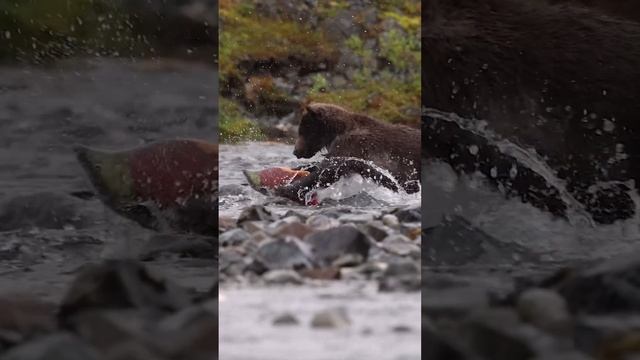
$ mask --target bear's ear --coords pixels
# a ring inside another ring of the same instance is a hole
[[[312,111],[309,106],[311,102],[311,100],[307,98],[307,99],[304,100],[300,102],[300,108],[299,110],[301,115],[305,116],[304,115]]]

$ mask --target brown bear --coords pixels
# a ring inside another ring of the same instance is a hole
[[[565,4],[551,5],[542,1],[510,0],[430,0],[424,8],[423,37],[423,103],[426,107],[454,113],[466,119],[486,120],[489,129],[503,138],[536,151],[565,183],[566,189],[585,205],[596,221],[604,223],[632,216],[635,206],[628,194],[627,180],[640,181],[640,24],[602,14],[598,9],[588,9]],[[423,121],[423,156],[453,163],[458,170],[471,172],[479,170],[496,182],[538,206],[561,214],[564,210],[556,195],[542,188],[550,188],[536,172],[519,173],[516,185],[509,171],[518,161],[496,148],[494,144],[443,118],[424,116]],[[468,149],[472,144],[479,148],[471,157]]]
[[[310,158],[323,149],[327,149],[326,160],[320,162],[310,176],[277,190],[276,194],[301,201],[309,190],[323,186],[328,186],[344,176],[356,173],[371,179],[397,192],[399,186],[409,193],[419,191],[421,153],[420,140],[421,142],[420,130],[406,126],[381,122],[366,115],[354,113],[336,105],[321,103],[308,103],[302,108],[297,141],[293,153],[299,158]],[[388,171],[398,183],[375,168],[381,168]],[[370,166],[368,162],[372,163],[377,167]]]

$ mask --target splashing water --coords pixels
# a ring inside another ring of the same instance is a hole
[[[576,200],[574,196],[568,192],[564,181],[558,178],[555,171],[549,167],[539,154],[533,149],[525,149],[510,141],[505,139],[499,139],[497,135],[486,128],[487,124],[486,121],[473,121],[460,117],[455,114],[442,112],[434,109],[426,109],[425,114],[430,117],[446,121],[452,121],[459,125],[460,127],[484,138],[497,147],[504,153],[516,159],[519,163],[543,177],[547,183],[556,189],[569,210],[567,215],[570,222],[575,225],[586,223],[593,228],[597,225],[582,203]]]
[[[424,162],[423,167],[423,226],[434,226],[445,214],[456,213],[468,218],[474,225],[492,236],[505,241],[512,241],[549,255],[550,259],[560,260],[572,258],[596,258],[607,257],[636,248],[640,237],[640,217],[618,221],[610,225],[596,225],[581,203],[576,200],[565,188],[565,184],[534,149],[526,149],[509,141],[500,139],[487,128],[487,121],[473,121],[451,114],[431,109],[425,109],[424,115],[441,120],[454,122],[463,128],[483,137],[506,154],[515,158],[524,166],[540,175],[552,186],[556,188],[570,211],[568,215],[569,221],[562,220],[521,201],[516,197],[508,199],[488,185],[484,176],[479,174],[458,176],[448,165],[437,162]],[[640,210],[640,200],[636,190],[630,189],[630,195]]]
[[[220,199],[220,215],[234,217],[245,207],[254,204],[266,204],[273,205],[277,210],[285,212],[290,209],[303,212],[314,211],[313,208],[304,207],[275,199],[261,194],[251,189],[246,183],[242,170],[256,170],[276,166],[285,166],[292,167],[321,161],[323,157],[319,154],[310,159],[296,159],[292,153],[292,147],[286,144],[262,142],[249,143],[230,145],[221,145],[219,155],[220,167],[225,170],[220,173],[221,194]],[[337,206],[356,208],[363,211],[372,210],[379,211],[380,207],[395,206],[419,205],[421,200],[421,193],[408,194],[403,191],[397,193],[375,184],[371,180],[362,178],[359,174],[344,179],[318,192],[319,199],[325,203],[322,208],[333,207],[337,200],[355,197],[359,199],[353,202],[337,203]],[[377,170],[393,179],[388,171],[374,166]]]

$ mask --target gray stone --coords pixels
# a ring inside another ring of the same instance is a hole
[[[283,313],[285,314],[281,314],[274,318],[273,323],[274,326],[292,326],[299,325],[299,321],[297,317],[296,318],[293,314],[287,313]]]
[[[543,330],[558,336],[570,336],[572,329],[572,318],[569,312],[565,299],[553,291],[537,288],[533,288],[523,292],[518,299],[517,304],[517,309],[518,313],[523,320]]]
[[[254,205],[244,209],[239,216],[237,222],[238,226],[241,226],[244,222],[249,221],[271,221],[275,220],[274,216],[272,215],[270,211],[263,206],[258,205]]]
[[[299,284],[303,283],[302,277],[296,272],[292,270],[279,270],[271,270],[262,275],[262,277],[267,283],[272,284],[280,284],[278,285],[287,284]]]
[[[386,214],[382,216],[382,220],[383,224],[389,227],[396,227],[400,224],[399,223],[398,217],[392,214]]]
[[[339,221],[333,218],[327,216],[325,215],[317,214],[311,216],[306,220],[306,224],[313,228],[317,230],[326,230],[340,225]]]
[[[294,240],[277,239],[266,241],[260,244],[259,248],[254,255],[254,263],[251,268],[258,273],[269,270],[284,269],[300,269],[313,268],[314,264],[310,258],[310,254],[304,248],[303,244]]]
[[[366,235],[356,228],[351,226],[340,226],[331,229],[314,233],[309,236],[305,239],[305,243],[309,244],[314,261],[321,266],[327,266],[337,259],[347,254],[354,254],[361,255],[363,259],[367,259],[370,247],[369,241],[367,240]]]
[[[219,236],[219,240],[220,246],[232,246],[241,245],[250,239],[250,234],[243,229],[236,228],[223,233]]]
[[[348,316],[346,308],[334,308],[321,311],[315,314],[312,319],[311,323],[311,327],[318,329],[335,329],[348,327],[352,324]]]

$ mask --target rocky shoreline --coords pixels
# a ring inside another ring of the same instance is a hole
[[[534,359],[634,359],[640,355],[640,322],[637,314],[640,309],[639,283],[640,267],[640,251],[603,260],[586,260],[578,262],[546,262],[534,256],[521,247],[515,248],[478,231],[474,236],[460,219],[452,219],[445,225],[427,231],[426,238],[437,247],[423,252],[422,287],[422,355],[430,359],[490,359],[495,360]],[[460,231],[451,232],[455,222]]]
[[[334,355],[348,360],[371,356],[382,359],[420,359],[419,336],[420,262],[421,252],[420,207],[360,211],[353,208],[333,207],[304,212],[293,210],[277,213],[262,205],[253,205],[244,209],[235,221],[221,221],[219,264],[221,313],[220,335],[221,358],[238,359],[258,359],[252,352],[263,348],[270,350],[260,359],[280,359],[285,355],[303,359],[323,359]],[[381,354],[373,351],[382,344],[392,346],[399,342],[405,345]],[[282,337],[292,331],[297,328],[290,337],[297,345],[288,345]],[[250,344],[244,342],[250,333],[257,338]],[[331,350],[328,344],[343,351]],[[244,322],[246,327],[238,326]]]

